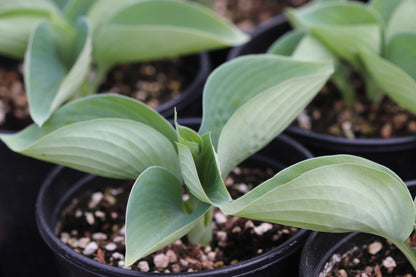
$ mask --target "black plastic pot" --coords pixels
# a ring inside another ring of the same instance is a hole
[[[365,244],[367,244],[376,238],[380,239],[380,237],[373,235],[362,233],[334,233],[312,232],[306,242],[302,251],[299,270],[299,277],[321,277],[320,273],[324,270],[325,265],[329,262],[332,256],[337,253],[342,254],[350,250],[355,246],[361,247]],[[416,180],[406,182],[413,197],[416,193]]]
[[[309,149],[315,156],[339,154],[341,153],[358,155],[372,160],[382,164],[388,167],[397,173],[403,179],[408,180],[416,178],[416,171],[412,168],[416,161],[416,135],[386,139],[379,138],[369,139],[350,139],[312,132],[306,131],[290,125],[285,132]],[[239,56],[266,52],[270,45],[279,37],[291,29],[290,25],[284,15],[280,15],[275,17],[256,31],[249,42],[241,46],[233,48],[230,52],[228,58],[229,60]]]
[[[8,149],[6,145],[0,141],[0,240],[0,276],[5,277],[15,277],[32,276],[36,273],[39,276],[56,276],[57,272],[52,264],[53,260],[53,253],[46,245],[40,236],[36,226],[35,215],[35,203],[40,186],[45,177],[54,165],[46,163],[17,154]]]
[[[56,255],[59,269],[63,276],[180,276],[190,276],[194,277],[201,276],[296,276],[298,271],[300,250],[310,231],[301,230],[292,238],[275,249],[255,258],[230,266],[219,268],[214,270],[180,274],[159,274],[139,272],[122,269],[102,264],[77,253],[61,242],[54,232],[56,224],[63,208],[68,205],[74,197],[90,186],[101,186],[113,180],[106,178],[100,178],[63,167],[57,167],[51,173],[43,184],[36,206],[36,216],[39,230],[45,241]],[[287,136],[281,135],[267,147],[268,154],[279,153],[276,159],[264,156],[260,157],[256,162],[270,162],[277,168],[281,168],[310,157],[310,153]]]

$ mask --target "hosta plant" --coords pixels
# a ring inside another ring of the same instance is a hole
[[[178,0],[123,0],[119,1],[107,0],[20,0],[14,1],[0,0],[0,53],[17,58],[24,58],[24,79],[32,119],[39,125],[43,124],[53,111],[69,99],[95,92],[101,80],[113,66],[123,63],[147,61],[240,44],[247,40],[247,36],[215,14],[209,9],[195,3]],[[91,73],[91,63],[95,70]]]
[[[289,9],[285,12],[293,28],[290,32],[278,39],[270,48],[269,52],[298,59],[315,60],[333,60],[336,69],[331,78],[333,82],[338,88],[347,104],[351,105],[355,102],[356,95],[351,80],[351,72],[358,73],[364,81],[366,96],[370,101],[378,102],[385,94],[398,104],[412,113],[416,113],[416,19],[414,15],[416,11],[416,0],[370,0],[366,3],[356,1],[334,0],[316,0],[307,5],[297,9]]]
[[[40,159],[57,163],[103,176],[136,180],[130,194],[126,215],[126,266],[187,234],[190,242],[206,244],[211,240],[211,211],[215,206],[228,214],[315,230],[330,232],[362,231],[386,237],[399,246],[411,259],[416,260],[416,256],[408,246],[405,241],[413,229],[415,221],[415,206],[405,185],[396,174],[387,168],[365,159],[347,155],[327,156],[306,160],[281,171],[240,198],[232,199],[222,181],[234,167],[267,144],[287,126],[318,92],[333,72],[331,62],[302,61],[271,55],[254,55],[239,58],[222,65],[211,74],[204,89],[202,122],[198,132],[177,124],[173,128],[162,116],[138,101],[118,95],[95,95],[73,101],[60,108],[40,127],[35,123],[19,133],[1,136],[5,143],[14,151]],[[185,187],[190,200],[184,200],[182,196]]]

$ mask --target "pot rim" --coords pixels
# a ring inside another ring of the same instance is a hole
[[[360,138],[350,139],[343,137],[339,137],[328,134],[313,132],[304,130],[298,127],[290,126],[284,132],[294,137],[303,139],[308,141],[309,144],[315,144],[325,145],[329,149],[338,149],[341,147],[352,152],[384,152],[406,150],[415,148],[416,142],[416,135],[410,135],[398,137],[386,138]]]
[[[65,167],[63,166],[56,166],[47,177],[41,187],[36,204],[36,220],[40,234],[46,243],[53,251],[56,255],[70,263],[91,273],[98,274],[103,274],[107,276],[183,276],[197,277],[206,276],[223,276],[229,274],[234,274],[231,276],[245,276],[258,270],[268,266],[268,264],[277,262],[286,256],[280,256],[285,252],[291,254],[297,251],[301,244],[306,240],[307,236],[310,232],[309,230],[301,229],[292,237],[272,250],[247,260],[235,264],[214,269],[196,272],[182,273],[157,273],[134,271],[120,268],[100,263],[81,254],[76,252],[71,248],[62,242],[56,235],[48,223],[45,205],[47,191],[53,186],[54,180]],[[312,156],[309,151],[297,142],[289,137],[281,134],[277,139],[295,146],[294,148],[305,153],[305,159]],[[68,193],[71,194],[86,182],[94,178],[94,175],[90,175],[85,173],[84,177],[73,185]],[[62,207],[66,199],[60,199],[58,203],[57,207]],[[54,217],[61,212],[54,210]]]

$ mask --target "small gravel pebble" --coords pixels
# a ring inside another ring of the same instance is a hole
[[[93,225],[95,223],[95,219],[92,213],[88,212],[86,212],[85,215],[87,222],[91,225]]]
[[[387,257],[383,262],[383,266],[387,268],[393,268],[397,266],[395,260],[391,257]]]
[[[86,237],[82,237],[84,238],[80,238],[78,241],[77,246],[81,248],[86,248],[87,246],[90,242],[90,238]]]
[[[144,272],[148,272],[150,270],[149,265],[147,261],[142,261],[138,263],[138,267],[140,270],[140,271]]]
[[[169,264],[169,257],[166,255],[162,253],[163,254],[159,254],[154,257],[153,260],[154,263],[157,268],[166,268]]]
[[[124,260],[124,255],[118,252],[114,252],[112,255],[112,258],[116,260]]]
[[[92,237],[93,239],[98,241],[99,240],[107,240],[108,236],[106,234],[99,232],[92,234]]]
[[[91,195],[91,200],[88,205],[90,209],[95,208],[100,202],[103,199],[104,195],[104,194],[100,192],[96,192]]]
[[[265,223],[263,223],[258,226],[254,228],[254,231],[257,235],[261,236],[262,235],[273,228],[273,225],[269,223],[263,222]]]
[[[96,242],[90,242],[85,248],[83,252],[84,255],[91,255],[95,253],[98,249],[98,246]]]
[[[377,254],[383,247],[382,243],[381,243],[377,241],[376,241],[372,243],[368,246],[368,252],[373,255]]]
[[[113,243],[108,243],[105,247],[106,250],[109,251],[115,251],[113,250],[117,249],[117,245]]]
[[[227,219],[225,215],[221,212],[217,212],[214,217],[216,222],[219,224],[223,224],[226,223]]]

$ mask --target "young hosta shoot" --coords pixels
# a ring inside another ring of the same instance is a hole
[[[255,55],[238,58],[223,65],[211,74],[204,89],[203,120],[198,132],[177,124],[173,128],[162,116],[138,101],[118,95],[95,95],[73,101],[60,108],[40,127],[35,124],[16,134],[0,136],[12,150],[32,157],[61,164],[92,173],[110,177],[136,179],[130,194],[126,215],[126,265],[130,265],[139,259],[186,235],[191,242],[208,243],[210,239],[212,207],[217,207],[228,214],[327,232],[339,232],[362,231],[386,237],[399,246],[415,266],[416,257],[405,241],[413,229],[415,221],[415,209],[413,201],[404,183],[389,169],[365,159],[347,155],[330,156],[311,159],[296,164],[280,172],[240,198],[232,199],[222,181],[231,169],[266,145],[287,126],[318,92],[333,72],[332,64],[328,62],[312,61],[301,61],[274,55]],[[184,186],[191,199],[184,201],[182,195]]]
[[[147,61],[240,44],[246,41],[248,37],[236,28],[225,21],[208,9],[196,4],[178,0],[124,0],[120,1],[106,0],[95,1],[91,0],[70,0],[66,1],[40,0],[22,0],[14,1],[0,0],[0,53],[21,59],[25,53],[24,78],[32,120],[41,126],[57,108],[70,99],[80,95],[93,93],[102,79],[113,66],[123,63]],[[96,67],[95,77],[91,77],[91,63]]]
[[[341,92],[347,104],[352,105],[356,95],[349,79],[352,70],[358,72],[364,80],[367,98],[373,101],[379,101],[384,94],[409,111],[416,114],[416,19],[414,15],[416,11],[416,0],[370,0],[366,4],[355,1],[333,0],[316,0],[307,5],[297,9],[288,9],[286,13],[294,29],[277,40],[270,48],[269,52],[304,60],[333,60],[336,69],[331,79]]]

